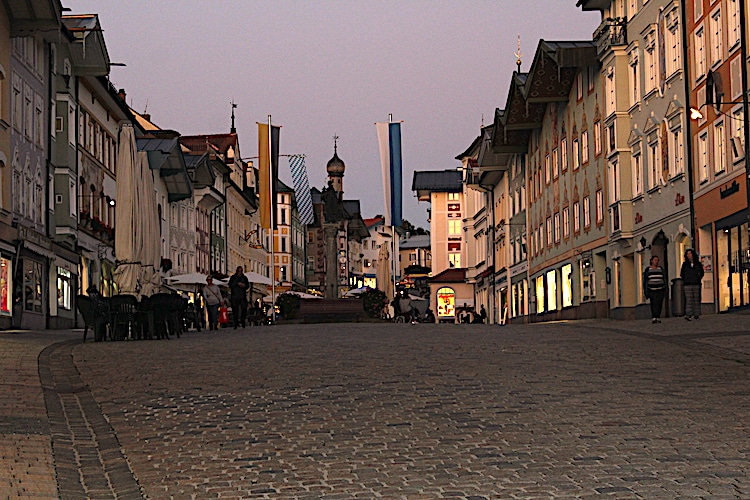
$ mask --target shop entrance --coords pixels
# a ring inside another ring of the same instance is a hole
[[[717,230],[716,239],[717,243],[718,271],[719,311],[725,311],[734,308],[750,305],[750,286],[748,282],[748,272],[750,268],[750,249],[748,243],[748,226],[746,222],[742,224]]]

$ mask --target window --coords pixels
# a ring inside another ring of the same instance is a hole
[[[597,190],[595,194],[596,206],[596,222],[598,225],[603,223],[604,217],[603,193],[602,190]]]
[[[612,160],[608,165],[609,179],[609,185],[610,203],[617,203],[621,198],[621,188],[619,166],[617,159]],[[596,193],[602,193],[601,188]],[[599,221],[598,213],[597,215],[597,221]]]
[[[640,78],[639,67],[638,52],[637,49],[631,52],[629,65],[629,99],[630,107],[638,103],[640,98]]]
[[[283,254],[284,253],[288,252],[288,244],[287,237],[283,235],[280,239],[280,250]]]
[[[555,243],[559,243],[560,242],[561,232],[561,220],[560,213],[558,212],[554,214],[554,239]]]
[[[729,48],[732,48],[739,44],[740,40],[740,27],[739,4],[739,0],[727,0],[727,18],[728,23],[727,44]]]
[[[459,194],[461,193],[448,193],[447,199],[449,200],[447,201],[459,201]]]
[[[536,313],[539,314],[543,313],[545,309],[545,296],[544,277],[545,276],[541,275],[536,278],[535,282],[536,300]]]
[[[32,107],[33,107],[33,100],[31,88],[26,84],[24,87],[24,134],[29,140],[33,140],[33,127],[34,115]]]
[[[708,136],[707,132],[704,132],[699,135],[698,142],[697,161],[700,183],[708,181],[708,162],[707,160]]]
[[[546,221],[546,243],[549,248],[553,245],[553,233],[552,218],[547,216]]]
[[[678,9],[674,9],[666,15],[665,49],[666,49],[666,70],[667,75],[672,75],[681,69],[681,49],[679,29],[679,18]]]
[[[288,209],[284,207],[280,207],[280,217],[279,224],[286,225],[287,223],[287,213]]]
[[[563,238],[566,239],[570,236],[570,211],[569,207],[564,207],[562,211],[562,226]]]
[[[695,52],[694,56],[696,73],[695,78],[696,81],[700,80],[706,73],[705,35],[703,27],[701,27],[696,30],[694,37],[694,42]]]
[[[583,216],[584,228],[588,228],[591,224],[590,209],[590,199],[588,195],[583,198]]]
[[[583,97],[583,83],[582,78],[583,80],[582,72],[579,71],[577,75],[576,76],[576,96],[577,100],[581,100]]]
[[[581,134],[581,163],[586,165],[589,161],[588,131],[583,131]]]
[[[657,83],[657,64],[656,41],[655,33],[652,29],[645,37],[644,41],[645,45],[644,48],[644,65],[646,73],[645,90],[647,93],[656,89]]]
[[[602,151],[602,126],[601,121],[596,121],[594,124],[594,140],[595,156],[599,156]]]
[[[721,10],[717,9],[713,14],[712,12],[710,19],[711,41],[711,65],[712,67],[720,63],[723,57],[723,43],[721,14]]]
[[[580,233],[580,203],[577,201],[573,203],[573,230],[575,234]]]
[[[635,196],[639,196],[643,194],[643,173],[641,157],[640,151],[636,152],[638,153],[633,153],[632,157],[633,173],[633,184],[634,182],[633,191]]]
[[[551,157],[553,173],[553,178],[556,179],[559,177],[559,160],[558,149],[554,148],[552,152],[552,159]]]
[[[744,123],[743,119],[744,115],[743,109],[741,107],[732,111],[731,115],[732,117],[731,122],[733,126],[731,141],[732,155],[733,161],[736,162],[744,158]]]
[[[580,166],[580,153],[579,142],[578,138],[574,138],[572,142],[572,159],[573,163],[572,167],[573,171],[579,170]]]
[[[23,259],[23,304],[24,310],[37,313],[42,313],[43,309],[42,296],[42,263],[28,259]]]
[[[572,299],[572,264],[565,264],[561,269],[562,304],[561,304],[563,308],[573,306]]]
[[[22,85],[22,81],[20,76],[14,73],[13,72],[12,79],[12,120],[13,126],[18,132],[22,132],[23,122],[23,108]]]
[[[613,68],[609,67],[608,70],[605,81],[606,109],[606,115],[608,116],[616,111],[616,93],[615,76]]]
[[[661,161],[660,149],[658,140],[654,137],[649,144],[648,151],[649,179],[649,189],[654,189],[660,185]]]
[[[723,121],[717,121],[714,125],[714,133],[713,142],[714,148],[713,155],[714,173],[717,174],[723,173],[726,169],[726,152],[725,133],[725,129]]]
[[[669,166],[670,178],[684,172],[683,153],[683,146],[682,131],[681,126],[670,130],[669,140],[670,156],[670,162]]]
[[[459,253],[449,253],[448,258],[449,256],[449,263],[450,267],[455,268],[460,268],[461,266],[461,254]]]
[[[549,312],[557,309],[557,289],[556,270],[551,270],[546,273],[547,294],[548,308]]]
[[[551,162],[550,155],[548,154],[546,155],[545,156],[545,170],[546,182],[548,185],[551,181]]]
[[[460,220],[448,220],[448,234],[451,235],[460,235],[462,231],[461,222]]]
[[[568,168],[568,158],[567,139],[562,137],[560,144],[560,150],[561,168],[562,172],[566,172]]]

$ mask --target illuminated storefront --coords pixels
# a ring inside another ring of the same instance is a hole
[[[438,289],[437,296],[437,305],[438,319],[442,318],[445,319],[451,319],[455,317],[455,293],[452,288],[445,287]]]
[[[11,302],[12,294],[12,265],[11,260],[3,257],[0,260],[0,316],[10,317],[12,313],[12,306]]]
[[[563,308],[573,306],[572,277],[572,264],[567,264],[561,267],[561,280],[562,304],[561,304]]]

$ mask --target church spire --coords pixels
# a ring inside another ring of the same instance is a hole
[[[232,100],[233,101],[230,101],[232,111],[231,112],[231,126],[230,133],[236,133],[235,120],[235,116],[234,109],[237,108],[237,104]]]

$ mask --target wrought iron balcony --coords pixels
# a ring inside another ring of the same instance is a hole
[[[627,19],[623,17],[605,18],[593,34],[593,40],[596,44],[597,48],[597,55],[600,56],[609,50],[614,46],[627,45]]]

